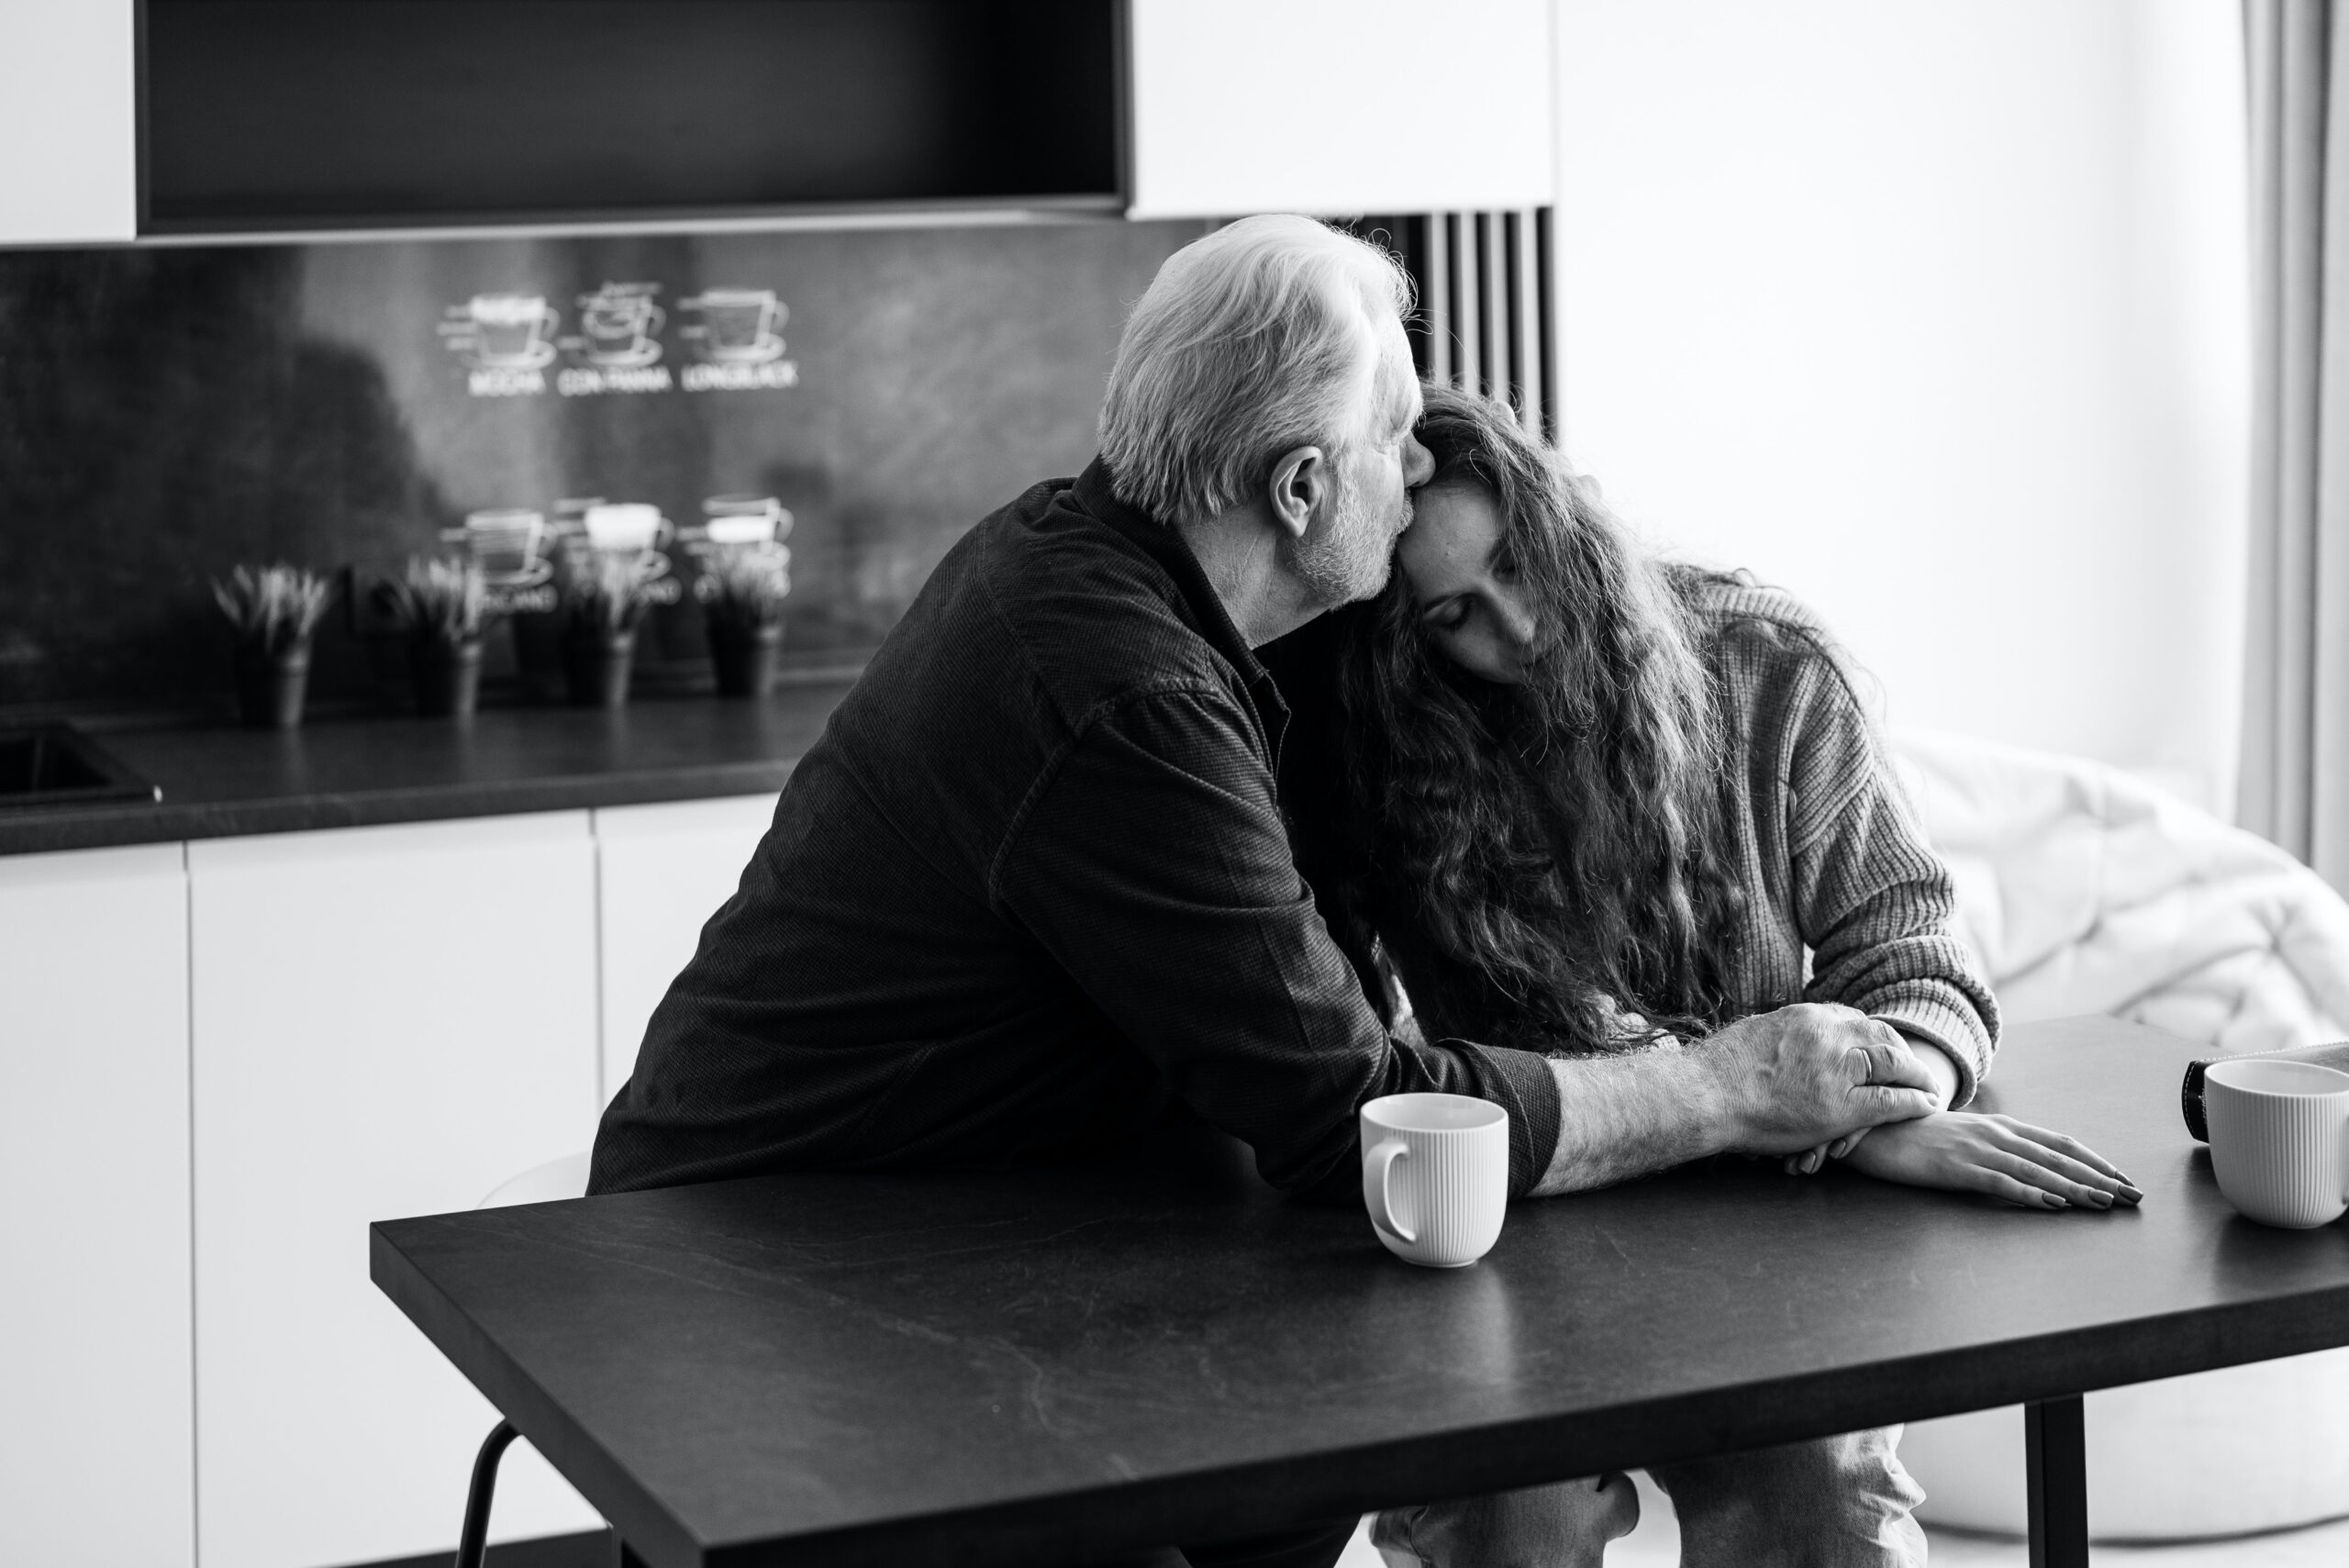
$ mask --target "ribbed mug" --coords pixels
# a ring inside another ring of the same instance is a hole
[[[2212,1062],[2205,1075],[2205,1106],[2214,1175],[2227,1201],[2248,1218],[2273,1226],[2305,1229],[2329,1224],[2349,1209],[2349,1073],[2310,1063],[2268,1060],[2233,1060]]]
[[[1399,1258],[1429,1267],[1450,1268],[1471,1264],[1492,1248],[1502,1228],[1508,1198],[1509,1148],[1507,1109],[1480,1098],[1440,1093],[1417,1093],[1379,1097],[1364,1105],[1359,1118],[1364,1204],[1380,1241]]]

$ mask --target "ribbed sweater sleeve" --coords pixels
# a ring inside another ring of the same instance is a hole
[[[1753,732],[1779,764],[1755,782],[1760,788],[1780,781],[1787,871],[1786,892],[1801,941],[1811,952],[1805,999],[1855,1007],[1942,1048],[1956,1065],[1962,1081],[1952,1105],[1966,1104],[1990,1063],[1998,1031],[1997,1005],[1951,928],[1955,895],[1948,872],[1932,851],[1894,768],[1880,733],[1854,688],[1852,673],[1840,652],[1815,627],[1781,627],[1777,633],[1792,666],[1750,692]]]

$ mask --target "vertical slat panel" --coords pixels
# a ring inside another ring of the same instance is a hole
[[[1546,438],[1555,445],[1564,446],[1563,373],[1563,345],[1559,324],[1561,302],[1556,298],[1556,238],[1554,208],[1538,208],[1536,227],[1536,279],[1542,353],[1541,397]]]
[[[1480,248],[1484,279],[1482,285],[1486,395],[1506,401],[1512,370],[1509,361],[1508,252],[1503,216],[1495,211],[1479,215]]]
[[[1421,305],[1429,333],[1429,379],[1440,384],[1452,384],[1454,366],[1452,250],[1453,217],[1446,212],[1430,216]]]
[[[1487,305],[1486,322],[1489,361],[1492,367],[1489,396],[1513,406],[1513,392],[1518,373],[1512,317],[1514,295],[1513,235],[1509,215],[1500,212],[1484,214],[1487,242]]]
[[[1508,402],[1528,429],[1554,443],[1561,439],[1562,358],[1554,289],[1554,210],[1543,207],[1507,212],[1429,214],[1411,258],[1419,280],[1425,353],[1424,371],[1429,379]]]
[[[1539,249],[1536,241],[1537,212],[1527,211],[1512,215],[1516,284],[1512,314],[1516,333],[1517,394],[1516,404],[1523,428],[1538,436],[1544,433],[1542,314],[1540,306]]]
[[[1484,377],[1481,288],[1482,270],[1478,243],[1480,225],[1475,214],[1461,214],[1454,228],[1458,245],[1455,256],[1454,283],[1458,355],[1455,384],[1471,392],[1481,390]]]

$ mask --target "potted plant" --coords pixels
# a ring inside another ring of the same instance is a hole
[[[562,596],[562,646],[570,700],[577,706],[616,707],[624,705],[628,692],[636,629],[649,606],[642,568],[637,556],[618,552],[590,551],[584,564],[574,562],[567,571]]]
[[[740,550],[724,551],[707,562],[696,584],[696,594],[702,605],[719,695],[735,697],[764,696],[774,683],[775,656],[783,628],[782,604],[789,590],[788,556],[777,547],[766,550]]]
[[[212,593],[234,630],[236,686],[241,721],[252,727],[287,728],[298,726],[302,716],[312,634],[328,602],[331,588],[326,578],[302,568],[280,563],[254,569],[239,564],[226,582],[213,579]]]
[[[377,591],[379,603],[406,635],[417,709],[427,716],[469,716],[476,706],[483,652],[485,586],[479,566],[462,560],[410,559],[403,581],[382,583]]]

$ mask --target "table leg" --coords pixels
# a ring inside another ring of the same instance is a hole
[[[2088,1568],[2088,1546],[2083,1399],[2076,1395],[2026,1405],[2025,1416],[2031,1568]]]

